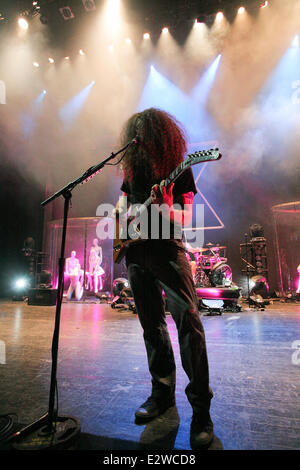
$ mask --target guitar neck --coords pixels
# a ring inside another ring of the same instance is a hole
[[[183,162],[178,166],[177,166],[165,180],[164,186],[167,188],[168,187],[179,177],[181,173],[187,169],[188,168],[184,168],[185,164],[185,162]],[[146,207],[148,207],[152,202],[151,196],[142,204]]]
[[[183,172],[191,166],[196,164],[210,161],[219,160],[222,156],[217,149],[206,150],[196,152],[188,155],[186,159],[181,162],[170,174],[165,180],[164,185],[167,189]],[[142,211],[146,209],[152,202],[151,196],[144,202]]]
[[[187,169],[185,161],[184,160],[181,164],[172,171],[168,178],[166,178],[165,183],[165,187],[167,187],[171,184]]]

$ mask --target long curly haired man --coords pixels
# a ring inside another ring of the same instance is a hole
[[[176,376],[174,356],[166,321],[164,291],[167,301],[167,306],[177,326],[182,366],[190,380],[185,391],[192,408],[192,417],[190,433],[191,448],[204,448],[209,446],[213,439],[213,425],[210,415],[210,404],[213,394],[209,386],[209,372],[205,336],[198,309],[198,302],[190,266],[187,260],[182,239],[176,238],[172,229],[169,238],[157,237],[149,237],[141,242],[129,246],[126,253],[126,263],[130,285],[134,296],[137,312],[142,328],[152,382],[152,390],[150,396],[135,412],[136,422],[145,422],[155,419],[175,404],[175,384]],[[192,218],[192,210],[193,198],[196,191],[193,174],[190,168],[186,170],[167,189],[161,182],[183,161],[187,146],[184,132],[176,119],[164,111],[155,108],[151,108],[135,114],[126,122],[122,135],[122,143],[126,143],[137,136],[138,144],[130,147],[122,160],[123,180],[121,190],[130,205],[143,203],[150,195],[155,209],[159,211],[161,204],[168,208],[158,215],[162,218],[168,218],[171,225],[190,222]],[[152,216],[149,210],[150,224]]]

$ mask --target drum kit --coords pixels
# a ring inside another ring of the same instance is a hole
[[[219,246],[218,243],[215,247],[212,243],[207,243],[205,247],[200,247],[192,248],[190,245],[186,244],[187,257],[190,264],[194,280],[196,287],[229,287],[232,283],[232,271],[230,267],[227,263],[226,252],[226,246]]]

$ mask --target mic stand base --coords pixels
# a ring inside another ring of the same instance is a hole
[[[55,422],[49,422],[49,415],[47,414],[37,421],[24,428],[20,431],[14,434],[9,440],[14,450],[58,450],[74,448],[79,437],[81,428],[80,427],[80,422],[77,418],[70,416],[60,416],[56,417]]]

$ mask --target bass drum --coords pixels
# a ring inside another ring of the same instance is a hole
[[[229,265],[227,264],[223,261],[220,261],[214,265],[210,273],[209,274],[209,279],[211,283],[211,285],[215,287],[218,286],[225,286],[226,282],[230,281],[231,284],[232,280],[232,271]]]

